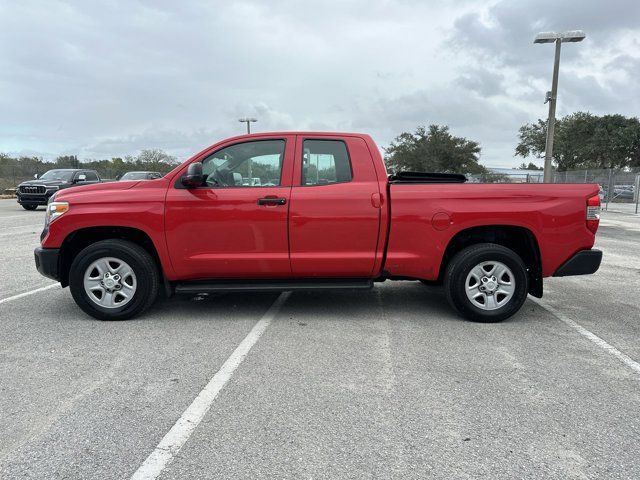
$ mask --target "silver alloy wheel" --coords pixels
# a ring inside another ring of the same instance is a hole
[[[103,257],[93,262],[86,270],[84,276],[84,289],[90,299],[96,304],[102,307],[111,309],[122,307],[131,301],[135,294],[137,286],[136,276],[133,270],[127,263],[120,259],[113,257]]]
[[[467,276],[465,286],[465,293],[473,305],[483,310],[495,310],[507,304],[513,296],[515,291],[515,278],[512,272],[505,264],[495,261],[484,261],[475,266]]]

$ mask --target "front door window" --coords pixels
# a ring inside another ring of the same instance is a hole
[[[281,182],[282,164],[285,148],[285,140],[263,140],[232,145],[216,152],[203,160],[203,172],[205,176],[206,185],[213,188],[220,187],[268,187],[279,186]]]

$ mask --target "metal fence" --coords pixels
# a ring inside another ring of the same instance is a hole
[[[515,172],[513,173],[496,173],[474,174],[466,174],[469,183],[543,183],[543,173],[519,173]]]
[[[588,169],[570,171],[554,172],[552,179],[553,183],[561,184],[568,183],[595,183],[601,185],[600,196],[604,209],[629,213],[639,213],[640,172],[611,169]],[[472,183],[543,183],[543,173],[531,173],[533,172],[521,173],[513,171],[506,173],[489,173],[477,175],[467,175],[468,181]]]
[[[30,165],[12,166],[0,165],[0,193],[4,192],[5,189],[15,188],[20,183],[26,180],[33,179],[34,175],[45,173],[35,166]]]
[[[579,170],[560,172],[555,172],[553,178],[554,183],[595,183],[601,186],[600,195],[605,210],[619,211],[627,213],[638,213],[639,207],[640,173],[628,171],[612,169],[602,169],[598,170]]]

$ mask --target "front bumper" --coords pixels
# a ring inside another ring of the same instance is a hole
[[[50,278],[54,280],[60,281],[59,274],[59,256],[60,250],[55,248],[47,248],[37,247],[34,251],[36,267],[39,273],[46,277]]]
[[[560,267],[558,269],[553,275],[555,277],[591,274],[595,273],[599,268],[602,258],[602,251],[593,249],[589,250],[583,250],[578,252]]]
[[[49,199],[57,190],[46,190],[45,193],[39,194],[23,193],[17,192],[17,200],[20,205],[35,205],[40,206],[47,205]]]

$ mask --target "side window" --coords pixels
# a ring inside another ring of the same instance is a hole
[[[86,172],[82,172],[86,175],[86,181],[97,181],[98,179],[97,175],[95,172],[89,171],[84,171]]]
[[[276,186],[280,185],[281,174],[285,148],[285,140],[259,140],[232,145],[216,152],[203,160],[203,172],[207,186],[214,187],[247,187]]]
[[[352,172],[349,158],[346,146],[343,141],[335,140],[304,140],[303,145],[302,172],[301,185],[326,185],[336,183],[348,182],[352,180]]]

